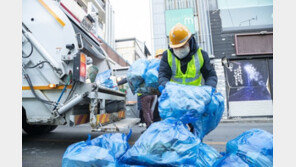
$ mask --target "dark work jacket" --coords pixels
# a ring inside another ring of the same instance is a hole
[[[217,82],[217,76],[214,68],[211,63],[210,65],[210,60],[208,54],[203,50],[201,50],[202,56],[203,54],[204,63],[200,71],[205,81],[205,85],[208,85],[213,87],[216,88]],[[165,88],[165,84],[171,79],[172,75],[172,71],[168,63],[167,58],[167,52],[166,50],[163,54],[160,64],[159,71],[159,77],[158,79],[159,85],[163,85]],[[196,42],[194,37],[192,36],[190,40],[188,41],[190,45],[190,53],[184,58],[180,60],[181,64],[181,71],[185,74],[187,69],[187,65],[188,63],[192,58],[192,57],[197,51],[199,47]],[[169,48],[172,53],[173,54],[174,54],[173,49]]]

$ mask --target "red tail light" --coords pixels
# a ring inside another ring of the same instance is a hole
[[[85,54],[81,52],[82,53],[77,54],[74,59],[73,70],[73,80],[76,81],[85,82],[87,73],[86,68],[86,58],[87,58]]]
[[[82,52],[80,55],[80,80],[81,80],[85,81],[86,77],[86,57]]]

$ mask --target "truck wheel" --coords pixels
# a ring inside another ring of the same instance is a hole
[[[32,135],[38,135],[48,133],[52,131],[57,128],[58,125],[31,125],[26,122],[26,114],[24,110],[24,109],[23,107],[22,116],[22,128],[27,134]]]
[[[23,126],[23,130],[30,135],[38,135],[48,133],[52,131],[57,128],[57,125],[31,125],[27,124],[26,126]]]

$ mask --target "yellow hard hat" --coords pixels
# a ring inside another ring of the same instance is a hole
[[[161,55],[162,55],[165,50],[166,49],[157,49],[155,54],[155,58],[156,58]]]
[[[189,29],[185,26],[179,23],[178,23],[170,30],[169,37],[169,46],[172,48],[177,48],[181,47],[186,44],[186,42],[190,39],[191,35],[191,33]]]

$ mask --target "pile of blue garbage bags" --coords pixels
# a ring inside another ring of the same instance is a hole
[[[130,67],[127,74],[127,80],[130,88],[134,95],[136,93],[149,94],[157,94],[158,92],[158,76],[160,60],[158,59],[147,60],[145,59],[138,59],[140,60],[135,61]]]
[[[115,133],[105,134],[91,140],[90,139],[70,145],[64,154],[62,162],[63,167],[70,167],[82,166],[86,167],[101,166],[106,166],[125,167],[132,166],[136,167],[145,166],[151,166],[156,167],[161,166],[212,167],[268,167],[273,166],[273,135],[263,130],[257,129],[252,129],[245,132],[234,139],[229,141],[226,146],[226,151],[223,155],[210,146],[202,142],[204,136],[216,128],[220,121],[224,110],[224,97],[213,88],[207,86],[195,87],[182,85],[168,82],[159,99],[159,110],[162,121],[153,123],[139,138],[131,148],[127,142],[131,135],[131,131],[127,136],[123,133]],[[194,134],[189,131],[188,124],[194,125]]]
[[[126,152],[129,147],[128,140],[131,136],[131,132],[127,135],[121,133],[109,134],[105,134],[91,140],[91,136],[89,134],[88,140],[79,142],[73,144],[69,146],[64,154],[62,162],[62,167],[93,167],[100,166],[109,167],[118,166],[118,159]]]

